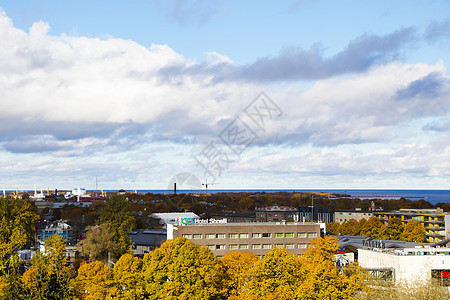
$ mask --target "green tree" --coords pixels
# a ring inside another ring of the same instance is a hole
[[[416,242],[421,243],[425,241],[426,235],[426,231],[424,227],[419,221],[415,220],[411,220],[406,223],[403,233],[401,235],[401,239],[405,241],[412,242]]]
[[[387,238],[390,240],[400,240],[401,238],[401,236],[404,231],[404,226],[402,222],[399,218],[392,218],[387,222],[388,234],[389,237]]]
[[[101,208],[99,213],[100,223],[109,225],[114,234],[114,240],[120,248],[114,254],[114,258],[118,259],[123,254],[129,251],[131,244],[131,242],[127,235],[131,231],[135,228],[136,222],[128,202],[125,195],[121,195],[115,194],[105,200],[104,204]]]
[[[167,299],[171,300],[180,299],[216,299],[221,298],[225,291],[222,286],[223,272],[222,268],[214,254],[208,249],[195,244],[184,238],[177,238],[175,239],[166,241],[161,247],[145,255],[143,261],[143,275],[146,292],[148,299]]]
[[[67,258],[64,253],[65,247],[65,241],[59,235],[55,234],[46,240],[45,249],[44,253],[37,252],[32,261],[32,267],[25,272],[22,277],[25,299],[34,299],[65,300],[73,299],[77,296],[71,285],[71,280],[72,274],[71,269],[67,267]]]
[[[109,254],[110,253],[113,255],[121,252],[121,247],[115,239],[115,233],[111,228],[109,224],[101,224],[103,225],[89,227],[86,234],[86,238],[80,243],[81,247],[81,251],[85,256],[89,256],[91,259],[100,260],[107,263]]]
[[[11,262],[15,261],[10,258],[15,254],[15,251],[19,249],[32,239],[35,228],[35,224],[39,217],[30,203],[20,199],[14,199],[8,196],[0,200],[0,275],[7,275],[12,267]]]

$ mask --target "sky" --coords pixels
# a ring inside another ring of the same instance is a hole
[[[447,69],[450,62],[450,2],[446,0],[359,1],[353,0],[229,1],[208,0],[100,1],[19,1],[0,1],[0,185],[8,189],[56,188],[65,189],[80,187],[105,189],[166,189],[176,178],[180,188],[194,188],[192,178],[209,183],[212,189],[450,189],[450,77]]]

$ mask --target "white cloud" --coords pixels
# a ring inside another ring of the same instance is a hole
[[[365,176],[387,174],[396,174],[400,176],[448,176],[449,147],[423,143],[426,134],[418,120],[426,119],[429,124],[438,124],[449,117],[450,105],[447,97],[450,86],[444,63],[440,61],[435,64],[406,64],[395,61],[372,67],[362,73],[342,75],[316,81],[307,87],[301,87],[301,82],[274,82],[265,85],[257,82],[233,80],[214,81],[213,71],[224,65],[235,66],[231,59],[217,52],[208,53],[205,61],[200,63],[212,72],[184,74],[171,78],[161,75],[161,69],[172,66],[196,67],[199,63],[184,57],[166,45],[156,45],[146,48],[132,41],[112,38],[102,39],[64,35],[56,36],[49,35],[49,25],[41,21],[33,24],[28,33],[16,28],[5,13],[0,13],[0,109],[2,116],[0,127],[0,143],[10,160],[0,170],[2,174],[29,173],[33,181],[39,174],[56,171],[56,178],[76,169],[79,174],[114,173],[108,179],[111,184],[120,177],[133,178],[143,185],[147,182],[157,183],[158,175],[146,175],[145,171],[158,172],[156,165],[170,164],[180,151],[187,162],[177,164],[183,167],[192,167],[190,155],[194,146],[200,147],[216,137],[236,115],[263,90],[284,110],[283,117],[272,122],[256,142],[254,151],[233,167],[236,172],[256,171],[321,174],[325,176]],[[164,154],[153,149],[150,155],[161,159],[148,161],[141,149],[162,144],[176,148],[178,152],[166,149]],[[272,149],[274,144],[295,149],[300,153],[293,155],[284,150],[266,157],[263,152]],[[439,86],[439,93],[417,93],[417,88]],[[448,132],[435,130],[433,137],[437,140]],[[375,150],[367,152],[367,145],[377,145]],[[176,163],[166,173],[176,172]],[[343,151],[343,145],[350,145],[353,149]],[[305,151],[305,144],[312,149]],[[92,163],[96,159],[101,163]]]

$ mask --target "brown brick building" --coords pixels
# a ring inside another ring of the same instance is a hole
[[[212,224],[203,224],[181,225],[168,224],[167,231],[167,239],[182,237],[189,239],[199,245],[208,247],[216,256],[222,256],[231,251],[239,250],[246,251],[262,256],[275,247],[286,248],[290,253],[301,254],[309,247],[310,241],[320,236],[325,229],[323,223],[292,223],[278,222],[266,223],[258,222],[256,223],[234,223]]]

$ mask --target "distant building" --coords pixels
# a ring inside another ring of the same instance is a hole
[[[373,211],[366,211],[355,209],[357,210],[336,210],[334,213],[334,222],[341,223],[343,223],[352,219],[359,221],[362,219],[366,219],[367,220],[373,216],[375,216],[374,215]]]
[[[433,243],[438,242],[450,237],[447,232],[450,232],[450,215],[444,212],[440,209],[402,209],[398,211],[382,212],[374,212],[374,216],[380,219],[385,224],[391,219],[395,218],[399,218],[404,224],[411,220],[415,220],[419,221],[426,230],[427,242]]]
[[[306,221],[313,222],[311,221],[323,222],[327,223],[334,222],[334,212],[326,207],[322,206],[308,206],[304,207],[299,207],[298,209],[299,221],[305,220]]]
[[[133,244],[133,249],[135,254],[142,255],[149,252],[154,250],[160,246],[167,238],[167,231],[163,230],[146,230],[142,231],[138,231],[130,232],[128,236]]]
[[[227,219],[227,223],[238,223],[255,222],[256,218],[255,219],[256,213],[254,212],[246,212],[226,211],[222,211],[224,212],[220,212],[212,214],[211,213],[211,218],[218,219],[226,218]]]
[[[223,220],[208,219],[210,220],[200,220],[197,224],[181,225],[167,224],[167,239],[171,239],[179,237],[184,237],[199,245],[207,247],[216,255],[220,257],[231,251],[239,250],[246,251],[262,256],[275,247],[285,248],[290,252],[298,255],[304,253],[309,247],[311,240],[323,235],[325,228],[325,223],[268,222],[246,223],[217,223]]]
[[[283,206],[273,205],[275,206],[270,206],[258,208],[255,208],[256,218],[256,222],[275,222],[291,220],[298,220],[298,211],[295,207]]]
[[[70,239],[70,233],[72,229],[70,225],[65,222],[67,221],[59,220],[57,221],[51,222],[44,224],[38,232],[37,239],[39,243],[39,244],[44,245],[46,240],[50,237],[55,234],[57,234],[62,237],[65,241],[67,243],[69,243]]]

